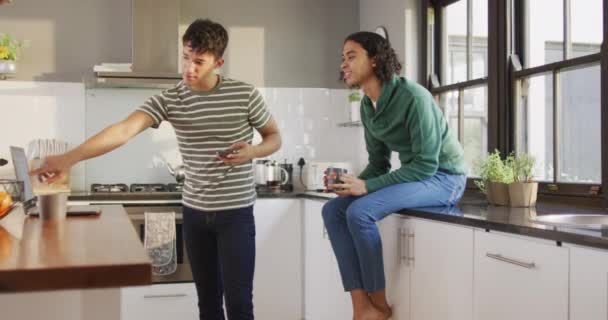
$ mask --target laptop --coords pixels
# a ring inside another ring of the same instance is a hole
[[[10,149],[14,167],[15,169],[15,175],[17,180],[23,181],[24,187],[23,200],[23,208],[27,215],[38,216],[38,209],[36,205],[37,198],[33,193],[31,182],[28,172],[29,172],[29,168],[27,158],[24,149],[20,147],[11,146]],[[67,215],[97,215],[101,213],[101,207],[82,205],[76,205],[72,206],[68,205],[66,210]]]

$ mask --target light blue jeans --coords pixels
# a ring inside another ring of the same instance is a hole
[[[354,289],[362,289],[368,292],[374,292],[385,288],[385,282],[381,239],[376,222],[390,214],[406,208],[441,206],[454,206],[460,199],[465,189],[466,179],[465,175],[454,175],[439,171],[433,176],[425,180],[398,184],[386,187],[364,196],[358,197],[352,196],[335,198],[327,202],[322,209],[323,218],[338,265],[345,291],[350,291]]]

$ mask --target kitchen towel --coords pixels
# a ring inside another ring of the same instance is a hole
[[[176,235],[175,212],[145,212],[145,225],[144,246],[152,262],[152,272],[156,275],[168,275],[174,273],[177,267]]]

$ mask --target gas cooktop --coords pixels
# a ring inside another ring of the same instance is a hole
[[[168,192],[172,192],[181,193],[183,186],[182,184],[172,183],[167,184],[157,183],[150,183],[142,184],[138,183],[129,185],[121,183],[111,184],[97,184],[93,183],[95,184],[91,184],[91,193],[129,193],[127,192],[136,193],[149,193]]]

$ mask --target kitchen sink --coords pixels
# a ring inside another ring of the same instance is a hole
[[[557,226],[575,228],[590,229],[595,230],[608,229],[608,215],[596,214],[550,214],[546,215],[540,215],[533,219],[531,219],[532,222]]]

